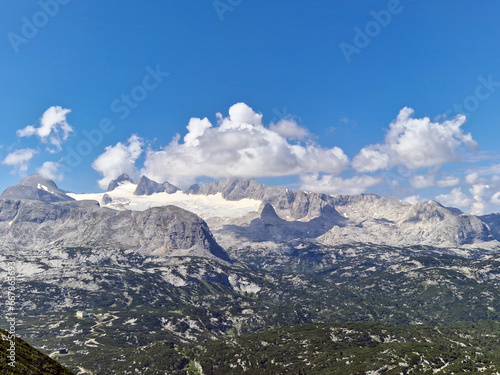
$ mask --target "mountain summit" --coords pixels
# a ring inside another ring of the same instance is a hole
[[[129,174],[123,173],[115,179],[109,182],[107,190],[108,192],[113,190],[117,187],[122,183],[127,182],[132,182],[133,184],[134,180],[128,175]]]
[[[176,186],[173,185],[168,182],[165,182],[161,184],[151,180],[145,176],[141,176],[137,182],[137,186],[133,194],[138,196],[143,195],[151,195],[155,193],[160,193],[165,192],[169,194],[173,194],[179,190]]]
[[[36,173],[37,174],[32,174],[22,179],[18,184],[9,187],[0,195],[0,199],[6,199],[17,200],[22,199],[33,200],[47,203],[51,203],[65,201],[70,201],[75,200],[68,196],[65,191],[61,190],[52,180],[48,179],[40,174]]]
[[[0,197],[0,243],[18,248],[36,248],[96,246],[94,244],[133,250],[137,252],[157,256],[185,256],[216,257],[230,262],[229,256],[217,243],[207,225],[200,217],[182,208],[171,205],[150,208],[140,211],[116,210],[100,207],[99,203],[93,200],[75,200],[52,181],[39,174],[33,174],[25,178],[16,185],[7,188]],[[130,181],[124,175],[122,181]]]

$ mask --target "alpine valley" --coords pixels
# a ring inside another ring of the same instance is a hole
[[[495,351],[500,342],[500,214],[473,216],[433,201],[411,204],[398,199],[371,195],[330,195],[266,186],[253,179],[230,178],[182,190],[167,182],[158,183],[144,176],[135,181],[125,174],[112,181],[106,193],[78,194],[63,191],[53,182],[36,173],[5,190],[0,197],[0,279],[7,279],[7,263],[15,262],[17,335],[77,374],[363,374],[500,373],[500,355]]]

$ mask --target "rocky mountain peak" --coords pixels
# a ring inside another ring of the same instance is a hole
[[[55,182],[38,173],[34,173],[27,176],[22,179],[18,184],[19,185],[35,187],[42,185],[50,189],[56,190],[60,190],[59,189],[55,183]]]
[[[110,182],[107,189],[108,192],[113,190],[121,184],[121,183],[126,182],[132,182],[133,184],[134,180],[128,175],[129,174],[123,173],[115,179]]]
[[[433,220],[438,220],[440,221],[445,220],[446,217],[451,216],[456,216],[455,214],[436,201],[428,201],[424,202],[419,202],[412,206],[410,210],[408,210],[406,220],[410,221]]]
[[[18,200],[23,199],[39,201],[47,203],[51,203],[65,201],[71,201],[74,199],[66,195],[65,191],[61,190],[53,181],[37,173],[29,175],[24,178],[17,184],[9,187],[0,195],[0,199],[5,199]]]
[[[277,222],[282,220],[277,214],[272,205],[268,203],[263,203],[260,210],[260,218],[267,223],[268,222]]]
[[[200,194],[207,195],[221,193],[224,198],[230,200],[238,200],[246,198],[255,198],[260,195],[262,195],[262,191],[267,187],[253,178],[242,178],[232,177],[217,181],[213,181],[206,185],[201,186],[198,192]]]
[[[160,193],[165,192],[169,194],[173,194],[180,189],[168,182],[160,183],[156,182],[143,175],[137,182],[137,186],[134,192],[134,195],[151,195],[155,193]]]
[[[151,208],[144,211],[118,211],[102,208],[94,201],[64,202],[48,203],[25,200],[0,200],[0,239],[3,244],[23,248],[45,248],[57,245],[65,247],[91,247],[96,244],[133,250],[137,252],[161,257],[176,256],[216,257],[226,261],[230,261],[228,254],[218,245],[206,223],[195,214],[175,206],[168,206]]]

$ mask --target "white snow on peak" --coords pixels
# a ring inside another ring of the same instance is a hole
[[[38,183],[37,187],[38,189],[46,191],[50,193],[54,194],[56,194],[52,191],[47,187],[46,186],[39,183]]]
[[[158,207],[170,205],[174,205],[192,212],[203,218],[216,217],[224,217],[228,218],[239,217],[258,210],[259,207],[262,202],[258,200],[245,198],[237,201],[225,200],[220,193],[207,196],[203,195],[187,194],[181,191],[171,194],[165,192],[161,193],[157,193],[147,196],[137,196],[133,194],[137,185],[130,182],[124,182],[113,190],[105,193],[80,194],[68,193],[67,195],[76,200],[95,200],[100,202],[101,206],[118,210],[125,210],[142,211],[152,207]],[[105,194],[112,198],[112,202],[105,205],[102,199]]]

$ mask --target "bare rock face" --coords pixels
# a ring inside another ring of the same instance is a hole
[[[198,194],[201,186],[198,184],[194,184],[190,186],[188,190],[187,188],[187,193],[192,194]]]
[[[137,186],[133,194],[138,196],[143,195],[151,195],[155,193],[160,193],[165,192],[169,194],[173,194],[179,190],[176,186],[173,185],[168,182],[161,183],[161,184],[151,180],[145,176],[143,176],[137,181]]]
[[[217,236],[219,231],[226,240],[232,236],[235,240],[245,238],[249,241],[286,241],[299,239],[316,241],[326,245],[336,245],[360,242],[395,246],[426,245],[441,247],[457,247],[469,245],[489,243],[494,246],[500,245],[495,241],[500,239],[500,219],[494,216],[484,217],[483,220],[473,215],[465,214],[459,210],[445,207],[434,201],[422,202],[414,205],[396,198],[382,197],[371,194],[364,194],[355,196],[343,195],[331,195],[300,191],[295,192],[282,187],[268,187],[252,179],[230,178],[199,187],[198,194],[207,195],[221,193],[226,199],[235,200],[246,198],[260,199],[265,204],[269,204],[282,221],[273,220],[269,206],[264,207],[263,216],[257,218],[249,215],[246,222],[243,218],[231,223],[226,222],[223,228],[213,227]],[[266,217],[273,222],[265,225]]]
[[[246,216],[227,223],[215,233],[224,237],[233,236],[237,241],[244,240],[255,242],[278,242],[294,243],[298,241],[314,241],[318,237],[329,231],[333,227],[343,225],[343,218],[338,215],[331,207],[327,206],[322,210],[321,214],[314,218],[306,221],[286,220],[278,216],[271,203],[263,203],[258,213],[251,213]]]
[[[500,241],[500,213],[492,213],[492,214],[481,216],[479,216],[479,219],[484,223],[491,229],[492,233],[496,240]]]
[[[0,200],[0,238],[3,243],[22,248],[36,248],[56,246],[92,246],[96,244],[122,248],[159,256],[173,256],[177,255],[215,257],[228,261],[229,257],[221,247],[217,244],[205,222],[194,214],[174,206],[153,208],[143,211],[116,211],[99,207],[97,202],[84,201],[80,202],[65,202],[53,204],[24,200],[5,200]]]
[[[106,205],[112,203],[113,201],[112,197],[107,194],[102,195],[101,204]]]
[[[134,182],[134,180],[125,173],[123,173],[118,177],[110,182],[108,185],[107,191],[109,192],[113,190],[117,187],[122,183],[127,182]]]
[[[59,189],[55,183],[39,174],[33,174],[24,178],[16,185],[8,187],[0,196],[0,199],[24,199],[50,203],[65,201],[71,201],[74,199],[68,196],[67,196],[65,191]]]
[[[292,245],[304,241],[330,246],[355,243],[369,243],[394,246],[427,245],[437,247],[458,247],[477,246],[500,247],[500,220],[498,215],[489,215],[479,218],[456,209],[445,207],[434,201],[422,202],[414,205],[398,199],[365,194],[355,196],[322,194],[302,191],[295,192],[282,187],[268,187],[252,179],[231,178],[192,187],[188,193],[208,196],[219,193],[227,200],[256,199],[262,201],[261,210],[238,217],[222,217],[208,218],[210,229],[204,221],[194,214],[174,206],[153,208],[143,211],[116,211],[100,207],[97,202],[74,201],[52,182],[38,175],[28,177],[2,194],[0,202],[0,241],[23,247],[56,244],[79,246],[98,242],[157,255],[197,254],[201,256],[215,256],[225,260],[230,259],[213,237],[211,231],[224,246],[250,245],[254,242],[265,242]],[[136,184],[134,195],[149,195],[157,193],[173,193],[179,190],[169,183],[158,183],[143,176]],[[131,179],[123,174],[109,185],[113,187]],[[101,204],[108,204],[112,194],[102,196]]]
[[[288,219],[301,219],[307,217],[314,217],[318,215],[325,206],[330,204],[329,200],[331,196],[325,194],[309,193],[301,191],[297,192],[278,186],[266,186],[253,179],[237,178],[230,178],[219,181],[214,181],[207,185],[199,187],[197,194],[208,195],[221,193],[224,198],[230,200],[238,200],[246,198],[261,200],[262,202],[271,204],[280,217]]]
[[[38,174],[34,174],[23,179],[19,184],[7,188],[0,197],[0,243],[7,244],[15,248],[39,248],[57,246],[91,246],[97,244],[133,250],[158,256],[183,255],[210,257],[216,257],[230,262],[229,256],[216,242],[206,223],[195,214],[175,206],[158,207],[142,211],[117,211],[101,207],[97,201],[76,201],[70,197],[53,182]],[[172,192],[178,189],[169,184],[158,184],[143,177],[141,186],[153,186],[158,185]],[[131,179],[125,174],[110,183],[111,190],[120,184]],[[105,193],[101,203],[107,204],[112,198]]]
[[[385,198],[372,195],[363,195],[355,197],[342,196],[336,197],[339,204],[335,207],[347,218],[345,227],[335,227],[318,239],[321,243],[330,244],[362,242],[397,246],[420,245],[425,245],[441,247],[457,247],[477,243],[494,242],[494,238],[489,227],[476,217],[451,210],[433,201],[421,202],[414,205],[392,198]]]

